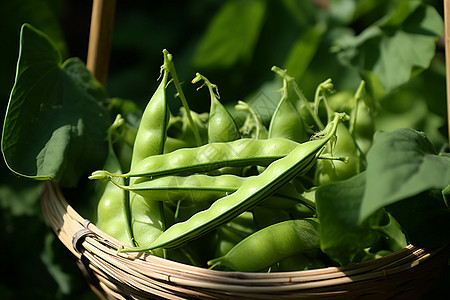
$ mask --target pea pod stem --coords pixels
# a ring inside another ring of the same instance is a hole
[[[295,78],[289,75],[286,70],[284,70],[276,66],[273,66],[272,69],[275,73],[285,80],[291,84],[295,92],[313,119],[319,129],[319,130],[323,130],[325,127],[321,120],[320,120],[318,116],[311,107],[311,103],[309,102],[301,91],[298,85],[295,81]]]
[[[172,55],[165,49],[163,50],[165,66],[169,71],[171,75],[177,91],[179,96],[186,111],[186,114],[193,131],[198,147],[203,143],[197,126],[192,118],[190,109],[182,88],[180,82],[178,78],[174,64]]]
[[[202,85],[197,88],[197,90],[201,89],[202,87],[206,85],[207,86],[211,97],[213,98],[215,97],[220,98],[218,93],[218,89],[217,85],[214,84],[209,81],[206,77],[201,74],[197,72],[195,78],[190,82],[193,83],[193,84],[198,82],[201,80],[205,81],[204,82]]]
[[[174,248],[195,239],[228,222],[242,213],[258,204],[269,195],[274,193],[279,188],[296,177],[308,171],[313,165],[322,151],[324,146],[335,133],[343,115],[341,114],[336,114],[332,122],[328,124],[320,138],[301,144],[297,147],[285,157],[274,162],[267,167],[264,172],[257,176],[241,187],[234,193],[217,200],[207,209],[194,214],[191,218],[184,222],[180,222],[175,224],[170,227],[154,241],[147,246],[135,248],[124,247],[118,251],[123,252],[140,252],[147,251],[159,248]]]
[[[328,79],[323,82],[316,88],[314,104],[314,111],[317,116],[319,113],[319,109],[320,101],[324,100],[323,101],[326,109],[327,115],[327,121],[329,122],[333,116],[335,112],[334,111],[330,106],[327,100],[326,96],[326,92],[333,92],[334,86],[331,79]]]
[[[349,126],[349,130],[353,137],[355,135],[354,131],[355,131],[359,102],[363,99],[363,94],[365,86],[365,81],[361,81],[361,82],[354,96],[354,99],[355,103],[350,116]]]
[[[252,130],[255,129],[254,139],[262,139],[266,138],[268,134],[267,130],[262,123],[260,116],[256,112],[249,104],[243,101],[239,100],[235,108],[239,111],[243,111],[247,112],[248,116],[245,121],[242,127],[241,126],[241,131],[244,136],[251,135]]]

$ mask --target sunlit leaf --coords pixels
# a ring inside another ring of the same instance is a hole
[[[431,61],[435,54],[436,41],[443,35],[443,21],[437,11],[432,7],[416,1],[403,1],[394,12],[365,29],[358,35],[351,38],[341,39],[336,43],[340,48],[339,57],[344,63],[348,63],[356,68],[369,85],[373,82],[380,84],[384,92],[389,92],[408,81],[423,70],[429,67]]]
[[[263,22],[266,9],[266,1],[262,0],[257,0],[239,1],[234,0],[227,1],[211,22],[195,53],[194,64],[197,68],[206,68],[210,67],[221,68],[226,68],[231,66],[238,62],[246,61],[250,59],[259,36]]]
[[[361,213],[360,220],[363,220],[379,209],[432,189],[436,189],[443,190],[450,182],[450,156],[446,155],[438,155],[433,145],[427,138],[425,134],[414,130],[405,128],[396,130],[391,132],[377,132],[374,137],[374,143],[367,156],[368,165],[367,170],[367,185],[361,207]]]
[[[52,42],[45,34],[29,25],[22,26],[20,50],[15,84],[12,90],[4,123],[2,139],[2,151],[8,167],[17,174],[39,180],[51,179],[67,186],[75,186],[80,176],[103,161],[106,154],[106,144],[104,139],[109,122],[109,117],[101,102],[107,98],[104,89],[98,84],[79,59],[70,59],[64,62]]]

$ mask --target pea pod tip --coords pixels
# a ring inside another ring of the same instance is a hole
[[[109,180],[110,175],[109,172],[102,170],[97,170],[99,171],[94,171],[88,178],[91,180]]]

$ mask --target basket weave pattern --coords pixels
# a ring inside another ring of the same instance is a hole
[[[124,253],[118,254],[117,250],[122,244],[79,215],[67,202],[58,185],[46,181],[43,185],[42,209],[45,217],[61,241],[72,253],[94,292],[102,299],[273,299],[369,299],[373,298],[380,299],[416,299],[430,288],[449,258],[450,246],[430,250],[409,246],[388,256],[367,262],[341,268],[331,267],[313,270],[275,273],[253,273],[217,271],[192,266],[141,253]]]

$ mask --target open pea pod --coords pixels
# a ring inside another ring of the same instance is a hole
[[[253,207],[275,192],[282,186],[297,176],[305,173],[313,166],[324,146],[335,133],[338,124],[344,116],[341,114],[336,114],[334,119],[328,124],[320,138],[300,144],[285,157],[274,162],[267,167],[264,172],[248,181],[245,185],[241,186],[237,191],[214,202],[207,210],[201,211],[195,214],[189,219],[184,222],[180,222],[175,224],[170,227],[154,241],[147,246],[134,248],[125,247],[118,251],[127,252],[140,252],[160,248],[173,248],[193,240],[228,222],[245,211]]]

